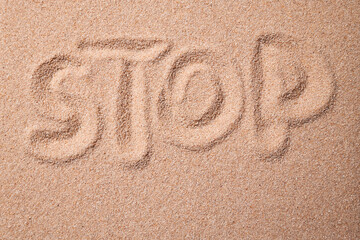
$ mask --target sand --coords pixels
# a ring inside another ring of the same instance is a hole
[[[260,1],[1,1],[0,6],[0,78],[0,239],[356,239],[360,238],[359,166],[360,68],[360,3],[356,1]]]

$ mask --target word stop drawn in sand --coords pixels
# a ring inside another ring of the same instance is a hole
[[[170,42],[158,40],[124,39],[111,39],[96,41],[81,41],[75,53],[55,56],[39,65],[32,75],[31,92],[34,98],[41,121],[28,127],[26,138],[29,154],[40,160],[55,163],[68,162],[91,152],[101,139],[105,128],[109,130],[113,144],[111,145],[119,162],[131,166],[137,165],[149,160],[151,151],[151,134],[150,121],[154,122],[165,135],[163,141],[181,148],[196,151],[206,151],[216,144],[220,143],[240,125],[241,118],[244,113],[245,95],[242,81],[232,63],[216,48],[202,48],[190,47],[174,50]],[[255,101],[254,112],[255,121],[254,136],[258,143],[257,153],[264,159],[281,157],[289,146],[291,129],[317,117],[326,111],[334,100],[335,86],[332,74],[322,56],[307,47],[303,47],[302,42],[279,34],[262,35],[257,39],[252,62],[252,88]],[[162,87],[159,91],[156,108],[150,108],[149,82],[146,76],[146,66],[150,63],[164,61],[166,68]],[[189,111],[189,98],[203,98],[190,89],[194,81],[207,89],[209,97],[205,98],[202,105],[194,111]],[[104,65],[109,65],[109,73],[99,76],[96,69]],[[157,109],[154,119],[150,119],[150,109]]]

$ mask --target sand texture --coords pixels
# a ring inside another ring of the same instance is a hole
[[[360,239],[360,1],[123,1],[2,1],[0,8],[0,239]]]

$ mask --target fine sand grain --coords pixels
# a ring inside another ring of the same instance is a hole
[[[360,239],[359,167],[360,153],[360,64],[360,1],[58,1],[3,1],[0,7],[0,239]]]

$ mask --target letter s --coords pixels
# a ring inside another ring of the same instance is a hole
[[[65,90],[64,86],[64,82],[69,80],[84,81],[79,84],[85,87],[89,77],[89,67],[83,64],[80,60],[75,57],[64,55],[54,57],[40,65],[33,74],[31,90],[36,102],[36,106],[39,113],[45,121],[32,125],[28,126],[27,131],[26,140],[28,144],[28,152],[33,156],[41,160],[53,163],[67,162],[77,158],[83,155],[93,148],[101,133],[99,110],[96,103],[86,90],[81,92],[70,92]]]

